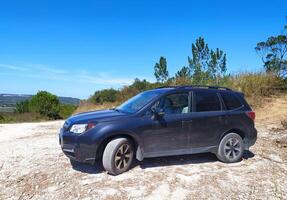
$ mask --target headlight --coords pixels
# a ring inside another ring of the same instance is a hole
[[[95,127],[95,125],[91,123],[87,123],[89,124],[76,124],[72,125],[71,129],[70,127],[70,132],[77,134],[79,134],[83,133],[88,130]]]

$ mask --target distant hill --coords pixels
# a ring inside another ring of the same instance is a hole
[[[11,110],[13,111],[16,106],[16,103],[24,101],[29,99],[34,95],[29,95],[11,94],[0,94],[0,112],[10,112]],[[64,104],[79,105],[80,101],[80,99],[69,97],[58,97],[61,103]]]

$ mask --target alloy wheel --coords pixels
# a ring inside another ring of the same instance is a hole
[[[230,138],[225,144],[224,149],[224,153],[227,158],[231,160],[233,160],[237,158],[241,153],[242,149],[241,151],[241,146],[239,145],[241,145],[238,139],[236,138]]]
[[[130,162],[132,153],[131,151],[131,147],[127,144],[124,144],[120,146],[115,156],[115,165],[117,169],[121,169],[125,168],[128,164]]]

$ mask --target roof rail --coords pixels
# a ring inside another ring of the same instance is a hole
[[[201,88],[202,86],[202,88],[217,89],[222,89],[231,91],[233,90],[227,87],[217,86],[210,86],[206,85],[208,86],[204,85],[193,85],[190,87],[196,87]]]
[[[216,86],[200,85],[186,85],[178,86],[170,85],[172,86],[167,86],[157,87],[160,88],[181,88],[179,89],[188,88],[201,88],[216,89],[222,89],[230,91],[231,91],[233,90],[227,87]]]
[[[177,88],[182,86],[170,85],[166,85],[168,86],[161,86],[156,88],[156,89],[167,88]]]

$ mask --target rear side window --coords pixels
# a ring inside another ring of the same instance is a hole
[[[220,101],[218,97],[217,93],[213,92],[197,91],[199,92],[195,92],[195,102],[196,112],[216,111],[220,111],[221,110],[221,106]]]
[[[242,105],[238,98],[233,94],[229,93],[221,93],[221,96],[223,100],[227,110],[231,110],[241,107]]]

